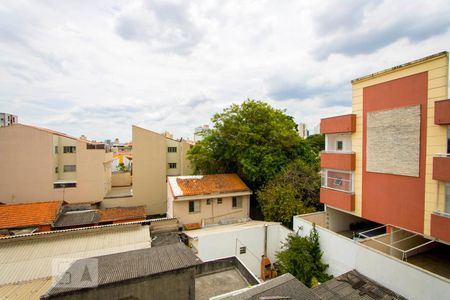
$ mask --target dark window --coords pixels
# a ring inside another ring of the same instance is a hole
[[[72,183],[54,183],[54,187],[55,189],[60,188],[72,188],[76,187],[76,183],[74,182],[70,182]]]
[[[58,146],[55,146],[55,154],[58,154]]]
[[[242,208],[242,198],[240,197],[232,197],[232,208]]]
[[[64,172],[76,172],[76,165],[64,165]]]
[[[200,201],[189,201],[189,213],[193,213],[200,212]]]
[[[177,151],[177,147],[168,147],[168,152],[172,153],[176,153]]]
[[[343,141],[337,141],[336,145],[336,149],[340,151],[343,150]]]
[[[222,198],[217,198],[217,204],[222,204]]]
[[[242,247],[240,247],[240,254],[245,254],[246,252],[246,247],[244,246]]]
[[[177,164],[175,163],[169,163],[169,169],[173,169],[177,168]]]
[[[212,203],[212,199],[207,199],[206,203],[207,205],[211,205]]]
[[[63,152],[66,153],[76,153],[76,147],[74,146],[64,146],[63,148]]]
[[[59,173],[59,168],[57,167],[55,167],[55,173]]]

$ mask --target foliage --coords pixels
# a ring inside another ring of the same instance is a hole
[[[121,163],[119,163],[116,167],[117,171],[122,172],[127,172],[128,170],[128,169],[123,162]]]
[[[213,128],[202,132],[203,139],[197,143],[188,153],[188,157],[193,164],[196,173],[208,174],[221,173],[237,173],[253,190],[257,189],[272,178],[292,160],[300,158],[311,164],[317,163],[317,157],[302,138],[298,134],[297,126],[292,117],[285,114],[284,110],[275,109],[268,104],[260,101],[248,100],[239,105],[234,104],[227,108],[221,113],[215,114],[212,119]]]
[[[311,287],[319,282],[324,282],[332,278],[332,277],[325,272],[329,265],[322,263],[322,252],[320,249],[319,236],[314,224],[309,236],[303,237],[293,234],[289,235],[282,251],[278,252],[276,256],[282,273],[290,273],[303,283],[309,287]]]
[[[257,198],[261,208],[265,220],[272,221],[279,221],[290,228],[292,224],[292,216],[299,214],[310,213],[321,207],[319,200],[320,195],[320,178],[317,167],[309,165],[300,160],[296,160],[291,163],[275,177],[260,189],[257,193]]]
[[[318,154],[321,151],[325,150],[325,135],[321,134],[315,134],[307,137],[306,142],[311,148],[314,152]]]

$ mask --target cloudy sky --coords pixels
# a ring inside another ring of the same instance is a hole
[[[21,122],[49,128],[77,136],[84,134],[93,139],[118,138],[130,140],[132,123],[161,132],[167,129],[177,137],[191,137],[196,126],[209,123],[211,115],[234,103],[239,103],[248,98],[264,100],[276,107],[284,109],[299,122],[305,122],[311,129],[323,117],[351,112],[351,89],[350,80],[379,70],[438,52],[450,49],[450,4],[449,0],[417,1],[406,0],[378,1],[319,1],[273,1],[257,0],[195,1],[179,0],[129,1],[93,0],[89,1],[69,0],[40,1],[2,0],[0,4],[0,111],[17,114]]]

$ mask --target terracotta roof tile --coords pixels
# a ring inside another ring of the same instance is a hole
[[[183,194],[179,195],[174,196],[189,196],[211,194],[225,193],[240,192],[250,191],[250,190],[237,174],[213,174],[215,175],[192,176],[182,176],[176,177],[176,183]]]
[[[145,207],[143,205],[138,207],[119,207],[100,210],[100,222],[108,222],[115,221],[127,220],[146,219]]]
[[[50,225],[56,218],[60,210],[62,203],[61,201],[52,201],[50,202],[38,202],[32,203],[10,204],[0,206],[0,229],[35,226],[42,225]]]

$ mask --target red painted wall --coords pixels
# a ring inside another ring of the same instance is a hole
[[[428,74],[426,72],[363,88],[363,135],[362,190],[362,217],[381,223],[394,225],[417,232],[423,233],[424,215],[425,177],[426,133],[427,91]],[[419,177],[413,177],[378,173],[366,172],[366,146],[367,112],[404,107],[421,104],[420,168]]]

